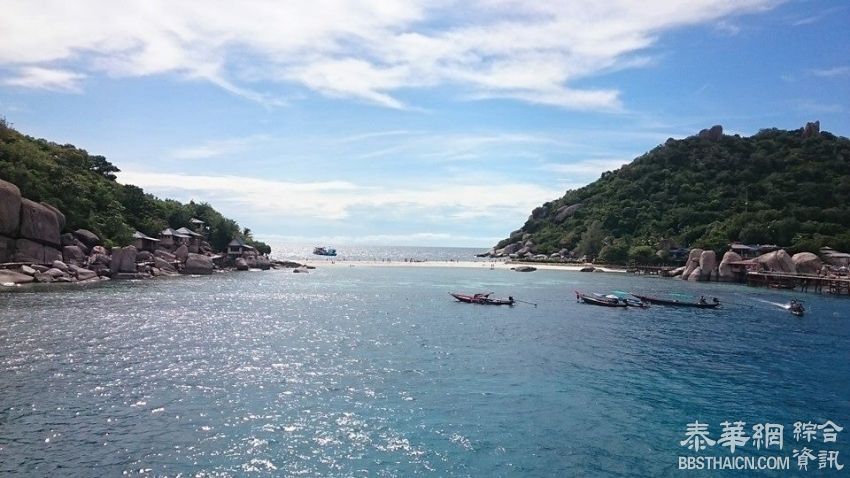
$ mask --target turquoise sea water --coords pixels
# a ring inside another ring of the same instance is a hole
[[[651,476],[703,475],[677,470],[677,457],[694,454],[679,444],[690,421],[708,423],[715,440],[724,420],[785,424],[784,449],[766,451],[747,445],[734,456],[792,456],[794,421],[833,422],[845,427],[835,443],[808,446],[840,452],[839,463],[850,465],[850,299],[805,294],[809,314],[799,320],[770,302],[785,303],[795,295],[780,291],[609,274],[540,271],[525,274],[486,268],[373,268],[356,265],[295,274],[285,271],[250,272],[33,290],[21,288],[0,293],[0,475],[59,476]],[[721,297],[725,307],[714,311],[663,308],[616,310],[575,303],[574,288],[589,291],[635,290]],[[491,291],[538,304],[510,308],[469,305],[451,301],[448,291]],[[717,446],[704,450],[703,455],[733,456]]]

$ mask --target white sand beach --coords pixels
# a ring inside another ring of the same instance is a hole
[[[342,260],[338,261],[322,260],[307,261],[305,264],[319,268],[336,267],[348,268],[353,267],[427,267],[450,268],[466,268],[510,270],[512,268],[520,266],[531,266],[541,270],[552,270],[577,272],[586,267],[594,267],[597,271],[604,272],[625,273],[624,269],[594,266],[590,264],[567,264],[545,263],[515,263],[500,261],[405,261],[360,261]]]

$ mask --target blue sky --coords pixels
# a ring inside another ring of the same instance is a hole
[[[767,127],[793,129],[818,118],[823,129],[847,137],[850,128],[850,5],[842,1],[705,0],[683,1],[553,1],[549,2],[406,0],[283,2],[52,1],[40,2],[6,0],[0,22],[0,113],[23,132],[102,154],[122,169],[119,181],[136,184],[161,197],[209,202],[265,240],[344,244],[489,246],[520,226],[533,208],[628,162],[670,137],[682,138],[714,124],[722,124],[727,132],[748,135]]]

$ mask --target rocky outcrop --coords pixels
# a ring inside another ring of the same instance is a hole
[[[723,127],[720,125],[715,125],[708,129],[704,129],[699,132],[698,135],[699,138],[711,141],[717,141],[721,139],[723,135]]]
[[[73,234],[76,238],[88,247],[93,248],[102,244],[100,239],[97,235],[90,231],[83,229],[79,229],[73,232]]]
[[[169,262],[173,262],[177,260],[176,256],[167,251],[160,249],[158,249],[154,251],[154,255],[157,257]]]
[[[81,250],[79,246],[64,246],[62,252],[63,261],[69,264],[78,265],[82,265],[86,263],[87,257],[85,253]]]
[[[718,280],[727,282],[736,280],[732,267],[729,263],[741,261],[742,259],[740,255],[732,251],[727,251],[724,255],[718,268]]]
[[[699,268],[699,263],[701,256],[704,251],[701,249],[695,248],[690,251],[688,258],[685,265],[685,270],[681,277],[684,280],[688,280],[695,269]]]
[[[581,203],[570,205],[565,205],[561,207],[557,210],[555,214],[554,221],[558,223],[565,221],[566,219],[572,216],[582,207]]]
[[[807,122],[803,130],[802,134],[802,138],[809,138],[820,134],[820,124],[819,120],[814,122]]]
[[[693,282],[702,280],[703,275],[701,267],[697,266],[687,277],[687,280]],[[682,278],[685,278],[684,274]]]
[[[532,210],[531,217],[533,219],[540,219],[547,216],[549,209],[548,210],[548,205],[544,205],[536,208]]]
[[[9,237],[4,236],[0,235],[0,263],[8,262],[12,261],[15,253],[15,240]]]
[[[160,257],[154,257],[154,266],[161,271],[173,273],[177,271],[172,262],[166,260]]]
[[[189,253],[182,272],[185,274],[194,274],[205,275],[212,274],[214,267],[212,260],[210,257],[198,254]]]
[[[174,255],[176,259],[182,262],[186,262],[190,253],[189,252],[188,248],[186,245],[182,245],[178,247],[174,253]]]
[[[96,272],[79,266],[69,265],[70,273],[74,275],[78,281],[92,280],[98,277]]]
[[[61,243],[60,232],[61,232],[60,219],[54,211],[54,209],[24,198],[21,201],[21,207],[20,212],[21,216],[19,237],[55,247],[60,247]]]
[[[112,274],[121,273],[136,273],[136,258],[138,251],[133,245],[120,248],[113,248],[110,263],[110,270]]]
[[[0,285],[15,284],[23,284],[30,283],[34,281],[34,277],[26,274],[9,270],[0,270]]]
[[[142,250],[144,251],[139,251],[136,258],[136,262],[139,263],[146,263],[153,262],[154,258],[154,256],[152,252],[146,251]]]
[[[816,255],[810,252],[803,252],[793,255],[791,258],[797,273],[804,274],[817,274],[821,269],[823,265],[823,261]]]
[[[68,246],[75,246],[79,248],[85,255],[88,255],[91,249],[81,241],[72,233],[65,233],[60,236],[61,244],[63,247]]]
[[[23,262],[35,264],[52,264],[53,260],[62,260],[62,253],[58,250],[53,248],[28,239],[18,239],[15,243],[15,252],[12,258],[13,262]]]
[[[8,237],[16,237],[19,226],[22,196],[19,189],[15,184],[0,180],[0,235]]]
[[[57,208],[47,203],[41,202],[39,204],[45,207],[53,212],[56,216],[59,226],[59,230],[60,234],[65,227],[66,223],[66,218],[64,214]]]
[[[257,268],[261,269],[262,270],[269,270],[271,267],[271,263],[269,259],[265,256],[261,256],[257,257]]]
[[[795,273],[796,269],[793,261],[790,255],[784,250],[779,250],[764,254],[755,258],[754,261],[761,265],[763,269],[773,272]]]
[[[235,260],[235,268],[240,271],[245,271],[249,269],[249,266],[247,262],[244,258],[240,257]]]
[[[713,250],[706,250],[700,256],[699,265],[700,273],[699,280],[711,280],[717,276],[716,269],[717,268],[716,255]]]

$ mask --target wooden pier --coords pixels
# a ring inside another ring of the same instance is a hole
[[[774,272],[748,272],[746,275],[746,281],[749,286],[756,286],[769,287],[779,289],[799,290],[801,292],[806,292],[825,293],[837,295],[850,295],[850,278],[846,277],[805,275]]]

